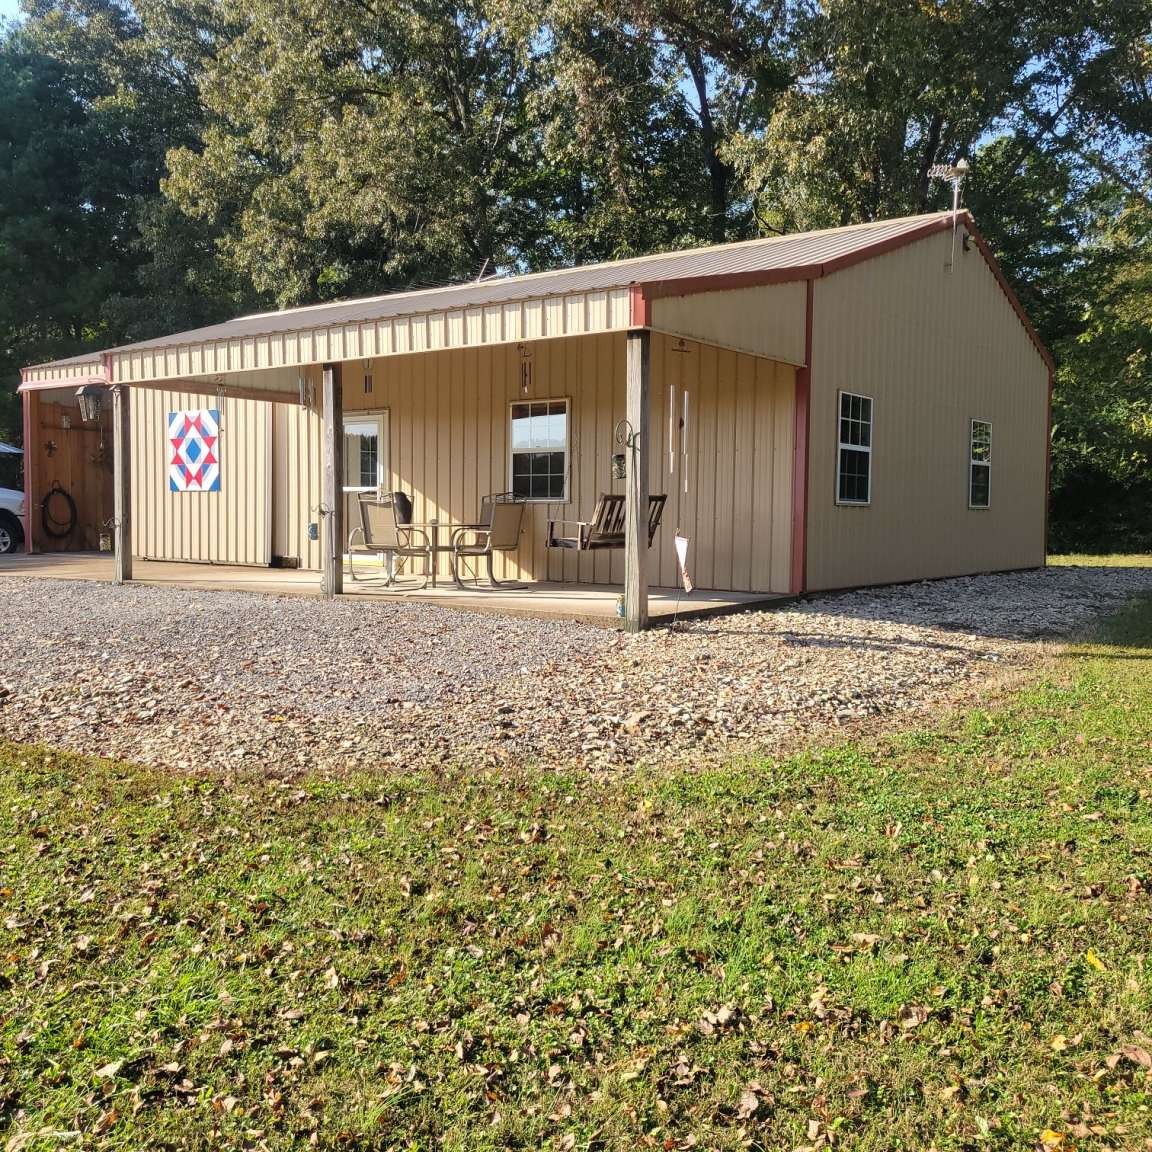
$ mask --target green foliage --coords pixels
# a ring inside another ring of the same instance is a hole
[[[1103,217],[1080,274],[1091,289],[1084,308],[1082,329],[1062,346],[1054,412],[1054,543],[1058,546],[1105,550],[1115,541],[1137,550],[1152,548],[1152,206],[1129,199]]]
[[[538,144],[526,130],[526,103],[534,81],[533,61],[525,45],[491,19],[481,6],[333,3],[294,5],[238,0],[213,6],[193,42],[197,57],[186,62],[198,76],[208,124],[198,143],[172,150],[166,192],[177,206],[222,232],[219,252],[227,267],[282,304],[378,291],[399,285],[423,285],[508,265],[533,246],[541,227],[541,211],[528,195],[539,164]],[[160,32],[185,13],[157,3],[149,8]]]
[[[153,335],[226,314],[242,300],[216,268],[213,247],[158,197],[167,149],[179,140],[195,138],[198,110],[197,96],[186,75],[146,47],[139,23],[129,9],[110,0],[30,4],[27,19],[0,39],[0,393],[0,437],[19,438],[18,408],[11,398],[22,365]]]
[[[1152,743],[1152,604],[1143,604],[1002,703],[923,730],[818,750],[776,764],[742,764],[696,773],[567,774],[537,767],[317,775],[187,776],[9,746],[0,751],[0,1115],[13,1149],[83,1148],[535,1148],[794,1149],[801,1146],[894,1149],[1139,1148],[1152,1134],[1147,944],[1152,925]]]

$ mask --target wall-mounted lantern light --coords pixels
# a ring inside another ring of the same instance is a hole
[[[79,388],[75,394],[78,403],[81,419],[84,423],[95,423],[99,420],[102,404],[104,387],[93,384],[88,384]]]

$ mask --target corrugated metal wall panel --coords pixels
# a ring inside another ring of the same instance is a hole
[[[800,282],[658,298],[652,302],[652,326],[657,330],[715,344],[796,365],[804,364],[806,285]]]
[[[320,541],[308,539],[309,522],[319,523],[318,509],[321,502],[322,467],[321,413],[288,404],[272,405],[273,432],[272,457],[272,555],[281,558],[295,558],[301,568],[319,571],[321,564]],[[348,384],[350,391],[356,384],[351,378]],[[317,379],[315,393],[319,396],[319,383]]]
[[[241,327],[268,322],[278,331],[177,344],[147,342],[112,354],[113,379],[129,383],[174,380],[191,372],[197,375],[230,374],[233,384],[246,375],[255,389],[274,386],[262,373],[321,362],[359,360],[375,355],[383,356],[624,329],[630,324],[630,294],[627,286],[578,294],[562,303],[532,296],[481,308],[475,304],[409,316],[381,317],[372,321],[283,333],[283,318],[234,322]],[[217,326],[204,331],[224,332],[228,326]]]
[[[808,586],[815,589],[924,578],[1040,565],[1045,557],[1044,531],[1047,369],[980,253],[957,246],[955,270],[947,271],[952,236],[944,232],[818,281],[814,285],[808,553]],[[874,396],[873,493],[869,507],[840,507],[834,501],[838,389]],[[990,419],[993,425],[992,506],[984,511],[968,509],[969,420]]]
[[[795,372],[791,366],[690,342],[679,352],[670,337],[653,336],[651,491],[669,494],[664,523],[653,550],[652,583],[667,586],[677,581],[672,536],[678,528],[692,537],[693,572],[698,586],[751,591],[787,591],[790,559],[792,410]],[[508,436],[511,404],[521,398],[521,350],[505,345],[345,364],[345,412],[389,409],[391,485],[413,495],[415,520],[458,524],[475,520],[481,495],[509,488]],[[614,427],[624,414],[625,335],[618,333],[575,339],[536,341],[527,348],[533,369],[527,399],[570,398],[570,502],[531,505],[519,553],[497,564],[497,575],[507,579],[623,583],[623,552],[581,554],[545,548],[548,518],[589,519],[600,492],[623,492],[623,482],[611,479]],[[668,388],[675,387],[678,406],[685,387],[690,394],[688,494],[683,492],[682,462],[668,475]],[[374,392],[365,395],[361,385],[365,371],[374,377]],[[319,445],[319,419],[309,418],[310,433]],[[303,493],[310,483],[295,480]]]
[[[132,447],[133,551],[142,558],[267,566],[271,557],[271,506],[272,406],[267,403],[139,388],[132,392],[133,420]],[[221,489],[215,493],[177,493],[169,491],[168,466],[167,414],[172,411],[215,407],[220,410]]]

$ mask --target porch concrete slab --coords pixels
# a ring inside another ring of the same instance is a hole
[[[134,560],[134,582],[198,590],[212,589],[280,594],[318,594],[318,573],[248,567]],[[0,577],[40,578],[108,582],[113,579],[113,559],[108,553],[62,552],[30,555],[17,554],[0,557]]]
[[[608,627],[620,626],[616,605],[622,589],[612,585],[578,585],[555,582],[541,582],[494,589],[458,589],[449,582],[434,589],[389,589],[378,578],[353,581],[345,574],[345,595],[350,598],[433,604],[448,608],[552,619],[582,620]],[[242,591],[277,595],[319,596],[319,574],[313,571],[141,560],[134,560],[134,583],[194,590]],[[650,591],[649,608],[651,619],[689,619],[787,602],[789,596],[698,590],[686,595],[673,588],[655,588]],[[0,577],[39,578],[110,582],[113,577],[113,560],[107,553],[71,553],[17,554],[0,557]]]

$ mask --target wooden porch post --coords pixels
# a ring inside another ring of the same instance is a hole
[[[114,583],[121,584],[132,580],[131,482],[131,405],[129,388],[120,384],[111,386],[113,437],[114,540]]]
[[[323,410],[323,472],[321,508],[322,566],[321,594],[326,598],[333,598],[343,592],[343,549],[344,545],[343,452],[344,447],[341,363],[330,363],[323,366],[322,400]]]
[[[39,551],[38,528],[39,518],[36,514],[39,507],[39,491],[37,470],[40,448],[40,427],[39,394],[33,390],[23,393],[23,483],[25,499],[25,552],[31,554]]]
[[[630,632],[640,632],[648,627],[648,562],[649,452],[650,394],[650,330],[630,330],[627,336],[627,379],[626,414],[631,440],[627,455],[626,520],[625,530],[625,629]]]

